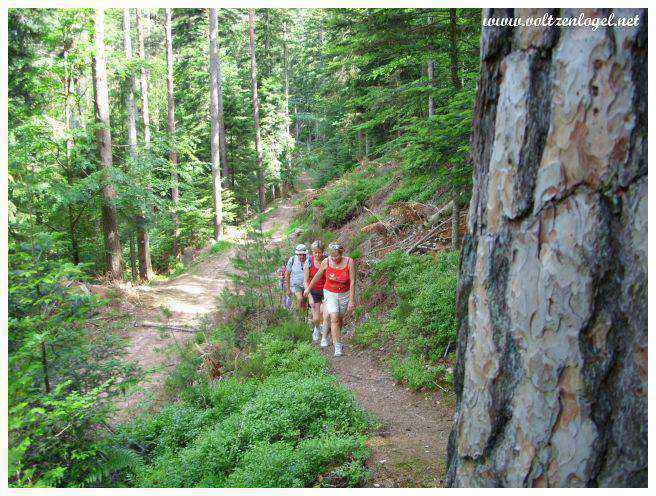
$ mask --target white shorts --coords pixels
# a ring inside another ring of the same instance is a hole
[[[337,314],[342,316],[346,313],[349,302],[349,292],[339,293],[332,292],[324,289],[324,309],[327,314]]]

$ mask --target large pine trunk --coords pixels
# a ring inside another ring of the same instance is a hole
[[[119,280],[123,279],[123,271],[116,205],[116,193],[113,185],[108,176],[108,169],[112,167],[112,149],[109,114],[109,97],[105,57],[104,30],[104,9],[96,9],[94,37],[95,51],[92,63],[95,116],[98,125],[96,133],[97,143],[100,159],[100,166],[105,172],[103,177],[101,206],[103,230],[105,241],[108,275],[112,279]]]
[[[137,216],[136,220],[137,232],[137,246],[139,262],[140,278],[148,282],[153,276],[149,244],[149,234],[147,228],[147,221],[144,213],[140,212]],[[148,82],[146,68],[142,65],[140,72],[141,102],[142,107],[141,111],[143,123],[144,149],[144,157],[148,158],[150,153],[150,143],[151,139],[150,128],[150,121],[148,103]],[[145,63],[146,59],[144,31],[141,9],[136,9],[136,17],[137,39],[138,49],[141,63]]]
[[[455,422],[449,443],[447,481],[452,486],[647,486],[647,11],[623,11],[615,16],[640,14],[639,28],[483,28],[481,48],[482,72],[475,106],[471,146],[474,176],[467,231],[463,241],[458,289],[458,347],[455,380],[457,399]],[[486,11],[485,17],[527,15],[523,10]],[[555,15],[578,16],[578,11],[565,11]],[[586,15],[601,16],[607,12],[588,10]]]
[[[167,127],[169,135],[169,159],[171,163],[172,170],[171,175],[171,198],[174,210],[172,214],[173,228],[173,257],[177,259],[180,253],[179,238],[180,233],[179,222],[176,209],[179,199],[178,176],[177,172],[178,156],[175,146],[175,133],[176,129],[175,122],[174,96],[173,87],[173,58],[171,9],[167,8],[165,11],[165,39],[167,55],[167,100],[168,106],[167,123]]]
[[[221,238],[223,229],[222,224],[222,188],[220,160],[220,133],[219,110],[219,71],[218,62],[219,58],[218,49],[218,17],[216,9],[210,9],[209,14],[210,29],[209,33],[210,41],[210,102],[211,124],[211,166],[214,200],[214,239],[217,241]]]
[[[255,141],[257,157],[258,195],[260,212],[264,211],[265,205],[265,183],[263,165],[262,148],[260,136],[259,115],[259,106],[257,80],[257,70],[254,43],[254,18],[253,9],[248,9],[249,21],[249,39],[251,66],[252,89],[253,101],[253,110],[255,134]]]

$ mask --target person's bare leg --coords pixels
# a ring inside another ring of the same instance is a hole
[[[338,314],[330,314],[331,325],[331,329],[333,344],[341,342],[341,337],[342,317]]]
[[[324,312],[322,326],[322,342],[325,338],[326,342],[325,347],[330,339],[331,316],[327,312],[327,310],[324,306]]]

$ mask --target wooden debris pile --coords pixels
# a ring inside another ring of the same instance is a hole
[[[406,202],[397,204],[389,210],[386,214],[365,209],[376,220],[362,228],[362,232],[372,233],[365,262],[370,265],[380,260],[388,253],[395,250],[401,250],[409,254],[416,252],[433,252],[451,249],[453,229],[453,201],[437,207],[414,202]],[[467,213],[466,209],[458,209],[457,232],[459,241],[466,231]]]

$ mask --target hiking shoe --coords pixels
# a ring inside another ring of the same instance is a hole
[[[320,346],[323,348],[329,347],[328,346],[328,340],[326,336],[323,336],[321,340]]]
[[[340,343],[335,343],[334,348],[334,356],[338,357],[343,355],[342,350],[342,344]]]
[[[318,342],[320,338],[320,332],[318,328],[316,327],[315,326],[313,331],[312,338],[312,339],[314,343]]]

